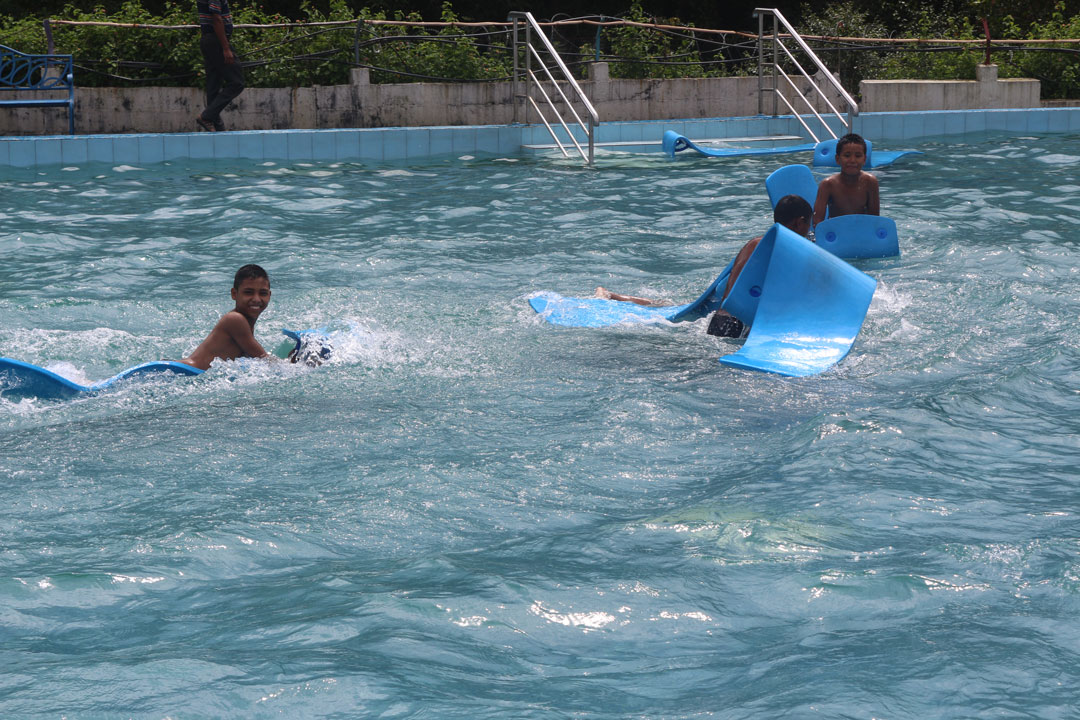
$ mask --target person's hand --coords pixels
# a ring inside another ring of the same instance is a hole
[[[233,64],[235,61],[235,56],[230,47],[224,47],[223,50],[224,60],[225,64]]]

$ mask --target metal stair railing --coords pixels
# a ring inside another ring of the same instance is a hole
[[[858,104],[842,86],[838,78],[830,71],[778,10],[774,8],[755,8],[754,15],[759,19],[758,46],[759,114],[765,114],[765,99],[767,92],[772,94],[772,116],[778,115],[778,100],[782,101],[816,143],[820,140],[785,95],[778,83],[781,77],[833,138],[837,137],[828,123],[815,108],[813,104],[800,90],[793,79],[780,65],[785,57],[803,78],[807,80],[810,88],[816,92],[843,126],[850,131],[854,117],[858,116]],[[805,70],[784,42],[780,34],[781,26],[787,35],[809,59],[817,70],[838,94],[845,104],[848,116],[846,120],[824,92]],[[771,62],[766,63],[765,38],[771,39]],[[766,15],[772,15],[772,35],[765,34]],[[766,86],[766,67],[771,68],[772,87]]]
[[[512,21],[513,53],[514,68],[512,85],[514,122],[519,122],[519,108],[524,108],[524,120],[528,122],[528,104],[532,106],[564,156],[569,157],[567,149],[561,141],[534,95],[539,95],[545,107],[551,108],[555,119],[562,127],[579,154],[591,166],[594,160],[595,128],[600,123],[597,112],[531,13],[515,11],[509,14],[508,19]],[[585,133],[588,148],[586,152],[579,143],[563,115],[559,113],[554,101],[533,69],[534,61],[560,97],[573,121]],[[554,67],[561,75],[558,81],[533,42],[534,33],[540,39],[543,49],[554,63]],[[587,122],[583,120],[575,108],[573,100],[579,101],[586,111]],[[524,68],[521,67],[519,49],[524,46]],[[564,82],[572,95],[569,99],[564,91],[559,82]],[[525,30],[525,41],[521,44],[520,35],[522,22]],[[524,93],[520,93],[520,81],[525,83]]]

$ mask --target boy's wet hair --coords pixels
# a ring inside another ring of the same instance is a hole
[[[836,148],[836,155],[839,156],[843,149],[844,145],[854,143],[862,146],[865,155],[867,146],[865,141],[859,134],[851,133],[842,137],[837,141]]]
[[[809,203],[802,197],[794,194],[790,194],[783,197],[778,201],[774,210],[773,218],[775,222],[785,226],[796,219],[803,218],[810,219],[813,214],[813,210]]]
[[[248,279],[256,279],[265,278],[269,284],[269,278],[268,274],[261,266],[254,264],[248,264],[241,267],[236,273],[234,277],[233,289],[238,289],[242,281]]]

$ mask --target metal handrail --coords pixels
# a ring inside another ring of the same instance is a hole
[[[600,122],[597,112],[533,16],[530,12],[516,11],[509,13],[508,20],[513,21],[513,74],[512,85],[514,122],[518,122],[519,107],[525,107],[525,120],[529,119],[527,101],[532,106],[565,157],[570,157],[543,111],[534,98],[532,90],[534,86],[543,99],[545,107],[550,107],[580,155],[591,166],[594,160],[595,128]],[[563,101],[577,126],[583,130],[588,141],[588,152],[584,151],[531,67],[534,58]],[[533,32],[539,37],[544,48],[561,73],[561,79],[566,82],[572,91],[571,96],[582,104],[587,112],[587,124],[581,117],[532,42]],[[519,21],[525,21],[526,49],[524,71],[519,67]],[[525,94],[519,94],[518,82],[523,77],[526,83]]]
[[[759,114],[764,114],[764,100],[767,91],[772,93],[773,100],[772,115],[777,115],[777,99],[781,100],[815,141],[819,139],[784,95],[779,86],[778,76],[782,76],[810,111],[833,138],[837,137],[829,125],[780,65],[779,61],[781,49],[798,71],[808,82],[810,87],[817,92],[833,114],[845,128],[851,129],[854,116],[858,116],[858,105],[851,95],[844,89],[839,80],[825,65],[777,8],[755,8],[753,15],[759,19],[758,45]],[[812,62],[816,69],[838,93],[846,105],[848,116],[846,120],[824,92],[806,71],[783,42],[779,33],[780,26]],[[771,40],[772,46],[771,53],[772,87],[765,87],[765,14],[771,14],[773,18]]]

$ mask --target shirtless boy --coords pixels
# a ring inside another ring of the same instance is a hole
[[[822,181],[819,186],[814,207],[814,224],[824,221],[827,210],[830,217],[852,214],[880,215],[880,210],[878,181],[874,176],[862,170],[866,157],[866,143],[860,135],[848,134],[838,140],[836,147],[836,160],[840,168],[839,172]]]
[[[812,210],[808,202],[798,195],[786,195],[778,201],[773,214],[773,220],[805,238],[811,229]],[[745,327],[743,323],[722,309],[716,311],[711,318],[707,332],[709,334],[722,337],[741,337]],[[736,256],[723,294],[724,300],[730,292],[743,268],[763,237],[759,236],[745,243]],[[647,298],[624,295],[612,292],[602,287],[597,287],[595,297],[628,302],[648,306],[661,304]]]
[[[272,358],[254,337],[253,331],[257,320],[268,304],[271,296],[269,277],[265,270],[258,265],[251,264],[241,267],[235,274],[231,295],[235,303],[235,308],[220,319],[207,337],[183,363],[205,370],[209,368],[214,359],[230,360],[241,357],[262,358]]]

